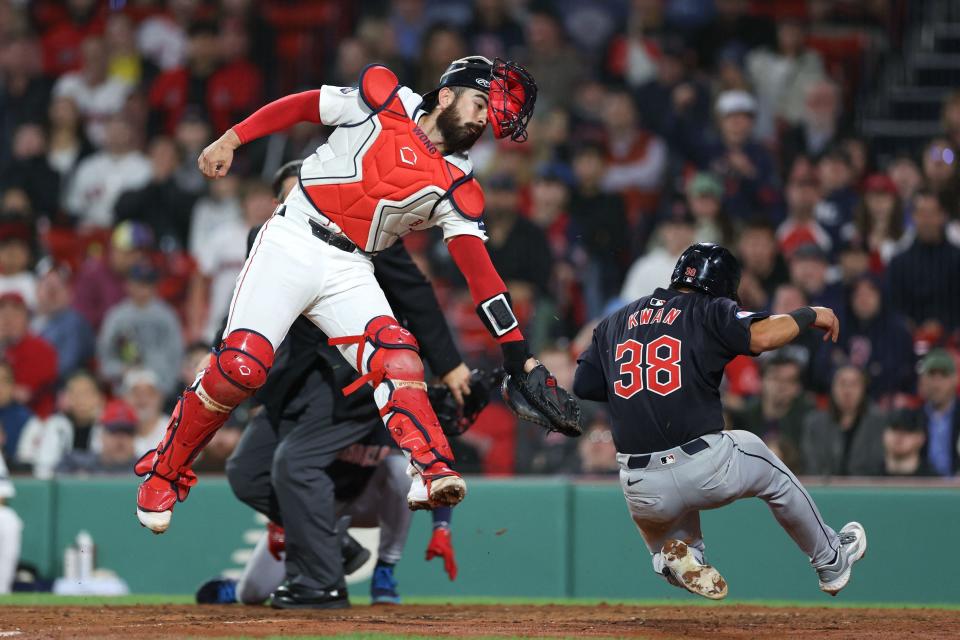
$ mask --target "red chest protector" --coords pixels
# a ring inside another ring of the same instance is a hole
[[[400,86],[395,75],[386,67],[371,64],[360,76],[359,95],[372,113],[365,121],[355,124],[340,125],[327,143],[336,154],[352,154],[353,175],[321,175],[315,178],[304,177],[302,183],[309,198],[321,213],[335,223],[353,242],[366,251],[383,250],[414,229],[428,226],[438,204],[446,198],[464,218],[479,221],[483,210],[483,194],[474,177],[444,158],[420,128],[409,118],[398,94]]]

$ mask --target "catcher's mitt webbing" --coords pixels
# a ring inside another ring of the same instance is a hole
[[[550,431],[557,431],[569,437],[578,437],[583,434],[580,422],[580,407],[578,401],[565,390],[557,384],[556,379],[543,365],[538,365],[528,373],[505,376],[501,388],[501,394],[505,402],[517,416],[524,420],[546,427]]]

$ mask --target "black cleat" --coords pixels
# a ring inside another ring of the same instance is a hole
[[[315,589],[302,585],[285,582],[276,589],[271,598],[271,607],[278,609],[336,609],[349,608],[350,605],[346,588]]]

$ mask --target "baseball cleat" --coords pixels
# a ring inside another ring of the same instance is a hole
[[[411,511],[422,510],[428,510],[432,508],[430,504],[429,496],[425,485],[421,476],[418,474],[413,476],[410,489],[407,496],[408,506]]]
[[[458,476],[446,476],[427,480],[429,499],[431,506],[454,506],[458,504],[465,498],[466,492],[466,484],[462,477]]]
[[[661,552],[667,569],[681,586],[690,592],[714,600],[724,599],[728,592],[727,583],[716,569],[710,565],[700,564],[690,551],[687,544],[679,540],[668,540],[662,548]]]
[[[400,604],[401,599],[397,590],[398,583],[394,577],[392,566],[387,566],[381,565],[376,567],[374,573],[371,584],[371,604]]]
[[[820,589],[834,597],[846,586],[849,581],[853,565],[865,555],[867,547],[867,541],[865,531],[862,525],[857,522],[850,522],[841,529],[838,536],[840,545],[835,558],[830,565],[817,569]]]
[[[172,516],[172,510],[177,500],[178,496],[173,483],[155,475],[151,475],[138,487],[137,500],[137,516],[141,525],[149,529],[156,534],[162,534],[168,529]]]
[[[197,604],[237,604],[236,588],[239,581],[220,577],[210,580],[203,584],[196,592],[195,597]]]
[[[172,510],[168,510],[160,512],[143,511],[137,508],[137,517],[141,525],[147,528],[155,534],[159,535],[165,532],[169,527],[172,516]]]

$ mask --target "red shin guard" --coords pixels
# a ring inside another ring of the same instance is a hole
[[[135,471],[138,475],[151,475],[172,483],[177,493],[177,499],[183,501],[197,479],[189,467],[220,427],[225,423],[233,409],[250,396],[264,383],[273,360],[273,349],[268,340],[259,334],[241,329],[233,332],[225,339],[212,362],[204,371],[197,384],[185,391],[177,403],[164,437],[155,449],[144,455],[136,464]]]
[[[380,413],[392,437],[403,450],[409,454],[411,462],[426,480],[458,474],[451,469],[453,454],[427,397],[423,365],[419,356],[418,343],[412,334],[391,317],[380,315],[369,322],[363,335],[330,339],[330,344],[358,344],[357,369],[362,372],[366,361],[368,372],[343,390],[345,396],[369,381],[374,387],[385,384],[390,392],[388,401],[381,409]]]

